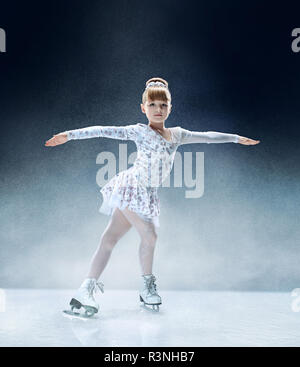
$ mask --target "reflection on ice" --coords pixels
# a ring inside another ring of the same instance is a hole
[[[115,308],[107,311],[103,314],[99,315],[98,319],[90,320],[86,323],[80,322],[83,320],[73,319],[71,323],[72,330],[75,335],[83,346],[95,346],[130,347],[155,345],[157,341],[161,340],[163,337],[162,323],[163,313],[159,314],[158,312],[146,310],[143,305],[135,308],[126,310]]]
[[[99,296],[100,312],[95,319],[70,319],[63,316],[62,310],[68,308],[68,304],[73,292],[60,290],[8,290],[0,295],[6,295],[6,312],[0,314],[0,346],[101,346],[118,347],[209,346],[300,346],[300,314],[292,311],[291,303],[293,299],[289,293],[210,292],[186,291],[161,291],[162,303],[159,313],[148,309],[139,302],[137,291],[109,290],[103,296]]]

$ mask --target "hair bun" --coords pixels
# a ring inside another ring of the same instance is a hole
[[[143,93],[142,98],[142,102],[144,105],[148,99],[148,101],[161,100],[172,103],[171,102],[171,94],[168,86],[168,82],[167,81],[163,79],[158,77],[156,77],[149,79],[146,83],[146,87]]]
[[[168,89],[168,82],[165,80],[159,77],[155,77],[157,78],[152,78],[147,81],[146,83],[146,87],[147,87],[149,83],[154,82],[159,82],[163,83]]]

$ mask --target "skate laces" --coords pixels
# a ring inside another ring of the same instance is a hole
[[[96,282],[91,282],[88,286],[87,288],[90,295],[93,296],[94,291],[96,294],[98,290],[99,291],[100,290],[103,294],[104,292],[104,284],[100,282],[98,282],[94,281]]]
[[[96,291],[100,290],[103,294],[104,292],[104,284],[101,282],[96,282],[95,287],[95,291]]]
[[[156,287],[155,280],[156,280],[155,276],[151,276],[153,277],[147,278],[149,279],[145,278],[146,282],[146,285],[148,290],[151,294],[155,294],[157,293],[156,291]]]

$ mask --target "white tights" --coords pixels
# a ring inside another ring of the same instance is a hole
[[[87,277],[98,279],[105,268],[111,255],[113,249],[122,236],[133,226],[135,227],[139,234],[141,239],[139,250],[139,256],[142,274],[143,275],[152,274],[153,258],[157,236],[154,224],[149,222],[146,222],[135,213],[127,208],[121,211],[119,208],[115,208],[113,213],[107,226],[101,237],[100,243],[92,259],[90,269]]]

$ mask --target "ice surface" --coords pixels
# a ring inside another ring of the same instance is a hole
[[[158,314],[140,307],[138,292],[125,290],[106,290],[104,294],[96,295],[100,305],[99,319],[90,320],[70,319],[63,316],[62,310],[68,308],[68,303],[74,292],[69,290],[5,290],[2,294],[2,302],[0,316],[0,346],[94,346],[125,347],[198,346],[300,346],[300,313],[292,311],[292,298],[290,293],[219,292],[181,291],[160,291],[163,303]]]

